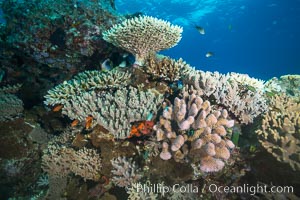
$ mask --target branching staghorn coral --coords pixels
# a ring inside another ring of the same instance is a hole
[[[135,183],[137,183],[140,178],[141,180],[142,175],[132,158],[121,157],[117,157],[117,158],[111,160],[111,163],[113,167],[113,169],[111,172],[113,176],[112,178],[112,182],[116,185],[120,187],[126,187],[130,186]]]
[[[183,98],[176,97],[173,105],[166,106],[161,117],[159,122],[155,127],[157,139],[158,141],[162,141],[162,151],[160,156],[163,160],[167,160],[173,157],[175,161],[180,162],[186,157],[190,157],[194,163],[200,163],[200,168],[202,172],[215,172],[221,170],[224,166],[224,160],[229,159],[230,155],[229,149],[233,149],[234,145],[230,140],[226,138],[227,132],[226,128],[231,128],[234,124],[234,120],[228,120],[228,114],[226,109],[216,109],[211,106],[209,101],[204,101],[198,94],[188,94],[188,92],[183,92]]]
[[[259,137],[259,141],[263,147],[279,161],[289,164],[293,170],[300,170],[300,109],[300,102],[288,97],[284,95],[277,95],[271,98],[269,111],[265,113],[262,120],[262,124],[261,128],[255,131]]]
[[[8,121],[17,118],[21,116],[24,109],[22,100],[17,97],[16,95],[10,93],[14,93],[18,91],[21,86],[22,85],[16,84],[18,85],[9,86],[5,86],[0,88],[0,122],[3,121]]]
[[[136,61],[135,63],[139,65],[143,65],[145,59],[149,53],[156,52],[161,50],[170,48],[176,45],[181,39],[182,28],[178,26],[169,24],[169,22],[152,17],[148,16],[140,16],[130,19],[128,19],[119,24],[114,25],[112,28],[103,33],[103,39],[106,41],[131,53],[135,56]]]
[[[151,54],[146,60],[145,63],[146,72],[153,76],[154,78],[163,79],[161,80],[175,81],[179,80],[181,77],[181,72],[189,65],[185,62],[181,58],[177,61],[168,57],[160,57],[160,55]]]
[[[150,112],[156,112],[160,103],[162,102],[164,96],[153,93],[149,90],[145,92],[132,87],[117,89],[115,92],[95,92],[97,91],[86,92],[79,95],[75,95],[70,98],[70,101],[65,103],[62,109],[62,113],[73,119],[77,119],[80,121],[84,122],[88,116],[93,116],[93,125],[99,124],[108,130],[117,138],[123,139],[129,136],[131,128],[131,122],[146,120]]]
[[[200,95],[204,95],[206,97],[214,99],[217,103],[223,106],[237,118],[240,122],[245,124],[252,123],[254,118],[263,113],[267,110],[266,100],[263,94],[262,87],[263,82],[256,79],[251,78],[247,75],[234,73],[225,75],[217,72],[205,72],[196,70],[192,69],[186,71],[183,75],[183,82],[189,87],[196,90]]]
[[[80,73],[74,77],[75,78],[68,81],[65,81],[48,91],[48,93],[45,97],[45,104],[48,105],[63,104],[70,100],[71,97],[78,95],[83,92],[89,91],[97,89],[106,89],[122,87],[127,86],[130,81],[131,74],[115,70],[104,72],[95,70],[93,71],[87,71]]]

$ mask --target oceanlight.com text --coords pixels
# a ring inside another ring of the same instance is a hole
[[[211,185],[207,185],[208,189],[209,192],[214,193],[218,192],[219,193],[247,193],[251,195],[254,195],[260,193],[293,193],[294,189],[293,186],[270,186],[258,184],[256,185],[252,185],[246,184],[239,186],[219,186],[215,184],[209,184]]]

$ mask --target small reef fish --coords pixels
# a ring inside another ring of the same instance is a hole
[[[74,122],[71,123],[71,127],[74,127],[78,125],[79,121],[80,120],[76,119],[72,121]]]
[[[123,68],[126,67],[126,61],[125,60],[123,61],[119,64],[119,67]]]
[[[54,112],[56,112],[60,111],[63,107],[63,105],[59,104],[60,105],[56,105],[53,109]]]
[[[256,88],[252,86],[248,85],[246,85],[246,88],[251,91],[254,92],[256,92]]]
[[[147,116],[147,121],[151,121],[151,120],[153,117],[153,113],[150,112]]]
[[[85,127],[86,129],[90,129],[92,125],[93,119],[93,117],[91,116],[87,116],[89,117],[86,117],[85,123]]]
[[[212,52],[207,52],[205,56],[208,58],[213,56],[215,54]]]
[[[101,65],[101,70],[104,71],[110,71],[112,69],[111,65],[112,63],[109,58],[104,61],[103,62]]]
[[[200,26],[198,26],[196,25],[195,27],[200,34],[203,35],[205,34],[205,29]]]

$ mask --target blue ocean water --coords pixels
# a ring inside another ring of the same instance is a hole
[[[290,0],[286,1],[280,0],[142,0],[130,0],[130,2],[125,0],[116,0],[116,6],[118,11],[125,14],[137,12],[167,20],[184,28],[183,37],[179,44],[175,48],[160,52],[173,58],[182,58],[191,65],[199,69],[206,71],[218,71],[223,73],[232,72],[246,73],[254,77],[262,79],[268,79],[276,76],[278,77],[285,74],[300,74],[300,0]],[[201,35],[195,28],[195,24],[205,28],[205,35]],[[207,52],[213,52],[214,56],[208,58],[204,57]]]

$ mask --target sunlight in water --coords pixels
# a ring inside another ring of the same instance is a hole
[[[124,0],[116,0],[116,6],[119,12],[124,13],[128,13],[141,12],[144,14],[149,15],[168,20],[175,24],[183,26],[189,26],[197,23],[205,16],[225,6],[229,6],[230,4],[231,10],[234,6],[237,9],[241,7],[243,0],[234,0],[236,1],[228,0],[165,0],[145,1],[133,0],[129,3]]]

